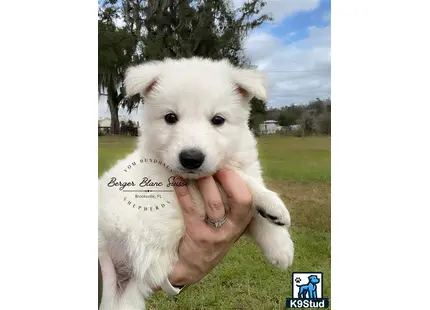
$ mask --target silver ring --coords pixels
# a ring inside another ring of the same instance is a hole
[[[227,220],[227,218],[225,214],[224,217],[222,219],[218,220],[213,220],[207,217],[206,216],[206,220],[205,220],[207,224],[214,228],[218,228],[225,224]]]

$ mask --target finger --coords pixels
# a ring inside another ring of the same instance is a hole
[[[218,220],[222,219],[225,215],[225,209],[224,204],[222,200],[221,195],[215,181],[211,175],[210,177],[206,177],[198,180],[197,183],[200,192],[203,198],[205,205],[205,210],[207,215],[209,219],[214,220]]]
[[[179,177],[175,177],[174,184],[174,189],[180,206],[185,216],[189,217],[190,215],[193,216],[197,215],[196,210],[196,206],[190,194],[185,180]]]
[[[252,200],[252,195],[247,185],[243,179],[235,171],[228,169],[222,169],[215,174],[215,177],[221,185],[226,194],[228,198],[230,208],[229,217],[233,222],[238,223],[250,220],[251,207],[253,199]]]

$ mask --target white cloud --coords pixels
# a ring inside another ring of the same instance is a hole
[[[324,28],[308,27],[309,36],[304,39],[288,45],[283,45],[279,39],[267,33],[261,32],[252,33],[247,39],[245,43],[245,49],[247,54],[251,59],[253,64],[256,64],[260,70],[267,72],[269,77],[269,107],[279,107],[296,103],[305,103],[318,97],[325,98],[330,95],[331,87],[330,25]]]
[[[262,13],[271,13],[276,23],[282,21],[286,17],[296,12],[305,11],[310,11],[318,7],[320,0],[266,0],[267,4],[263,9]],[[247,0],[233,0],[233,4],[235,8],[241,7]]]

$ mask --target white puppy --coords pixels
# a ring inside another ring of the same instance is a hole
[[[137,149],[103,175],[99,181],[99,258],[104,275],[102,309],[145,309],[145,299],[152,294],[151,287],[158,287],[167,278],[178,258],[178,245],[184,231],[183,217],[172,187],[172,176],[179,175],[189,180],[189,189],[199,211],[204,215],[204,204],[195,184],[195,179],[213,174],[221,168],[230,168],[238,172],[248,185],[253,197],[254,217],[247,231],[262,249],[267,259],[278,268],[285,269],[292,264],[294,248],[288,230],[290,223],[289,212],[277,194],[267,189],[263,183],[255,139],[248,127],[250,108],[249,101],[254,97],[267,101],[267,88],[265,74],[251,70],[235,68],[227,60],[217,61],[195,57],[190,59],[170,60],[146,63],[129,69],[125,81],[127,95],[141,94],[144,98],[143,115]]]

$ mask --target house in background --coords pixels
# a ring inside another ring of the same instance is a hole
[[[120,133],[118,134],[125,135],[130,135],[135,136],[139,135],[139,130],[140,126],[139,121],[134,121],[122,116],[119,116],[120,128]],[[101,136],[106,135],[110,135],[111,133],[111,119],[109,118],[105,118],[103,119],[99,119],[98,122],[98,135]]]
[[[264,134],[272,134],[278,132],[282,130],[282,126],[280,126],[278,125],[278,121],[274,120],[267,120],[260,124],[260,132]]]

